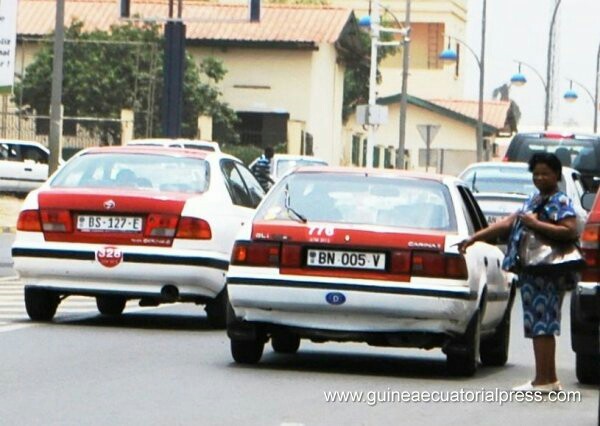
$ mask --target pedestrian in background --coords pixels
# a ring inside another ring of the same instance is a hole
[[[518,248],[524,227],[551,240],[551,245],[575,241],[578,237],[577,233],[576,214],[570,199],[558,189],[558,183],[561,179],[562,164],[556,155],[548,153],[534,153],[529,162],[529,169],[533,174],[533,183],[537,189],[518,212],[477,232],[469,238],[459,243],[459,252],[464,254],[467,248],[478,241],[494,241],[499,237],[509,237],[506,255],[502,266],[504,270],[517,272],[524,314],[524,327],[525,337],[532,339],[535,358],[535,379],[512,389],[518,391],[537,391],[546,392],[557,391],[562,389],[556,373],[555,357],[556,347],[555,339],[560,333],[561,305],[567,284],[576,282],[578,276],[573,272],[557,273],[544,270],[532,273],[519,270]]]
[[[265,191],[268,191],[273,182],[271,175],[271,162],[274,155],[274,151],[272,147],[266,147],[263,154],[255,163],[252,167],[251,171]]]

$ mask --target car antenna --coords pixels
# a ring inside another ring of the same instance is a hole
[[[476,187],[477,172],[474,172],[471,185],[472,187],[473,192],[479,192]]]

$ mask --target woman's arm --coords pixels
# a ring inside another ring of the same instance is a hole
[[[469,238],[462,241],[458,244],[458,249],[461,254],[465,253],[467,248],[478,241],[493,241],[502,236],[503,237],[508,235],[518,213],[514,213],[509,216],[485,228],[478,231]]]
[[[542,221],[537,218],[537,214],[530,213],[520,215],[523,224],[534,231],[538,232],[543,235],[554,240],[565,241],[572,241],[578,238],[577,227],[577,222],[575,217],[570,217],[563,219],[556,223],[551,223]]]

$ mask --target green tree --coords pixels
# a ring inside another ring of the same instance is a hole
[[[137,25],[130,23],[111,27],[110,31],[83,32],[83,22],[74,22],[65,31],[65,40],[63,74],[63,103],[65,116],[78,117],[120,118],[120,109],[132,109],[135,113],[135,137],[161,136],[160,108],[163,91],[163,38],[157,25]],[[212,115],[215,125],[224,130],[221,142],[237,143],[240,139],[234,128],[237,118],[233,110],[220,100],[221,94],[216,85],[227,74],[221,62],[207,57],[198,66],[190,56],[186,55],[183,95],[182,133],[184,137],[195,137],[198,114]],[[43,46],[32,63],[27,67],[24,78],[15,85],[15,103],[24,111],[41,115],[49,114],[52,71],[53,49],[49,42]],[[118,122],[95,121],[79,121],[90,134],[98,135],[104,144],[116,144],[120,139],[120,126]]]

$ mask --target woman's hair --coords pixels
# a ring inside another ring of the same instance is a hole
[[[562,179],[562,165],[560,159],[556,155],[552,153],[543,152],[533,153],[528,163],[528,171],[533,172],[536,165],[539,164],[543,164],[549,167],[552,171],[556,173],[559,181]]]

